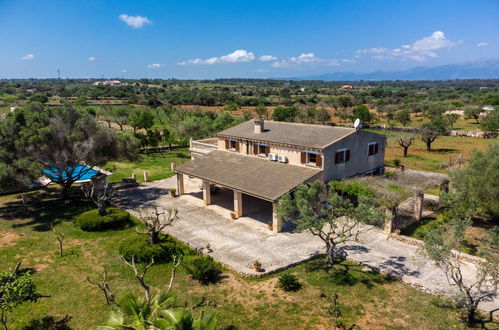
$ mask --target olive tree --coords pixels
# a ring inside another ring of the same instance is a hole
[[[20,263],[18,263],[12,272],[0,272],[0,322],[5,330],[7,330],[9,318],[15,307],[25,302],[36,301],[39,296],[36,291],[35,285],[31,278],[31,272],[20,272],[19,269]]]
[[[347,242],[356,240],[358,235],[369,228],[366,224],[378,224],[383,222],[384,214],[373,206],[373,201],[366,197],[361,197],[356,205],[336,193],[332,188],[328,190],[325,184],[319,180],[308,185],[304,184],[299,185],[293,193],[287,193],[280,198],[277,205],[277,214],[282,220],[294,223],[298,232],[306,231],[319,238],[325,243],[328,262],[330,266],[334,265],[335,259],[345,257],[340,247]]]
[[[450,284],[456,288],[455,300],[466,312],[466,319],[469,326],[473,326],[476,322],[476,314],[478,306],[481,302],[496,295],[499,290],[499,233],[497,229],[491,230],[480,252],[482,259],[476,266],[476,274],[471,281],[465,280],[463,273],[463,264],[460,257],[461,253],[459,252],[462,248],[464,243],[464,234],[471,223],[470,215],[466,215],[454,218],[445,225],[431,231],[425,235],[423,253],[432,260],[437,267],[444,272]],[[466,213],[463,209],[462,213]]]
[[[396,138],[397,142],[403,149],[403,156],[406,157],[408,156],[408,151],[409,147],[413,144],[415,136],[410,134],[404,134],[402,135],[401,135]]]

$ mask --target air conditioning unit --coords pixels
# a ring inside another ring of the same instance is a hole
[[[271,153],[270,154],[269,152],[268,157],[271,161],[277,161],[278,159],[278,158],[277,154]]]
[[[278,155],[277,158],[278,162],[285,163],[287,162],[287,157],[284,155]]]

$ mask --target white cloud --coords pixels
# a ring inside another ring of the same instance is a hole
[[[26,56],[21,57],[22,60],[30,60],[34,59],[35,55],[30,53],[31,54],[24,55]]]
[[[334,59],[330,60],[316,57],[314,53],[303,53],[296,57],[289,57],[285,59],[272,63],[272,67],[281,68],[294,67],[302,65],[319,65],[336,66],[340,66],[340,60]],[[350,61],[349,59],[345,61]]]
[[[123,73],[127,73],[127,69],[124,69],[120,71]]]
[[[146,67],[149,69],[155,69],[160,68],[164,66],[163,64],[155,63],[151,64],[150,64]]]
[[[413,60],[421,62],[429,58],[434,58],[438,57],[436,51],[454,47],[457,43],[446,38],[444,32],[440,31],[434,31],[431,35],[416,41],[409,45],[402,45],[401,47],[393,49],[379,47],[368,49],[360,49],[356,51],[356,55],[369,54],[373,58],[381,60],[388,59],[394,59]]]
[[[150,24],[153,22],[146,17],[142,16],[131,16],[124,14],[118,16],[120,20],[124,21],[128,26],[135,28],[141,28],[145,25]]]
[[[92,56],[87,59],[89,60],[87,61],[92,62],[96,60],[96,58]]]
[[[255,60],[255,55],[251,52],[245,50],[239,49],[229,54],[222,56],[218,57],[214,57],[206,59],[197,58],[189,60],[179,62],[178,65],[209,65],[217,63],[230,63],[249,62]]]
[[[488,43],[486,42],[479,42],[475,44],[475,45],[479,47],[483,47],[488,46]]]
[[[259,60],[264,62],[267,61],[273,61],[277,60],[277,57],[275,57],[271,55],[263,55],[259,57]]]

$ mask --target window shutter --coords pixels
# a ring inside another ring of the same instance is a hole
[[[316,156],[316,166],[321,167],[322,167],[322,156],[318,154]]]
[[[265,148],[265,154],[267,157],[270,152],[270,148],[271,147],[267,146]]]
[[[374,154],[377,154],[379,150],[379,144],[377,143],[376,142],[375,147]]]
[[[228,150],[229,148],[229,140],[225,140],[225,149]]]
[[[253,153],[254,155],[258,155],[258,146],[257,144],[253,144]]]
[[[345,162],[350,160],[350,150],[346,150]]]
[[[238,152],[241,150],[239,149],[240,147],[240,143],[239,142],[235,142],[235,150]]]
[[[304,164],[306,163],[306,154],[305,152],[301,152],[301,163]]]

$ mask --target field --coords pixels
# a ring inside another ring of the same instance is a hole
[[[218,315],[220,325],[224,328],[239,329],[331,329],[332,318],[328,312],[332,296],[337,292],[340,302],[344,304],[342,321],[348,326],[354,323],[365,329],[443,329],[463,327],[458,314],[447,301],[423,292],[375,273],[362,271],[361,267],[345,261],[330,272],[323,269],[323,259],[318,259],[288,270],[297,275],[304,287],[296,293],[287,293],[276,287],[277,275],[256,279],[244,278],[228,270],[224,270],[224,276],[218,284],[203,286],[192,280],[181,267],[174,288],[177,305],[193,308],[196,315],[203,309],[213,308]],[[91,233],[81,231],[71,222],[78,213],[91,208],[90,204],[74,194],[72,201],[62,203],[58,198],[56,189],[48,192],[35,192],[30,195],[28,206],[23,206],[17,195],[4,196],[0,198],[0,254],[2,272],[10,269],[17,261],[22,260],[22,266],[33,270],[38,290],[43,296],[35,303],[28,303],[17,308],[14,315],[16,330],[47,315],[59,319],[69,316],[69,326],[75,329],[89,329],[105,322],[111,308],[106,304],[100,291],[85,280],[89,276],[96,280],[101,273],[103,263],[109,266],[109,283],[116,295],[128,289],[139,293],[139,286],[128,267],[118,258],[117,246],[122,239],[131,235],[137,235],[133,229]],[[169,280],[171,264],[153,265],[145,280],[155,289],[165,288]],[[49,226],[51,221],[57,230],[65,234],[63,258],[58,257],[55,238]]]
[[[432,150],[427,152],[425,143],[416,135],[413,145],[409,148],[408,157],[403,158],[403,148],[397,144],[396,137],[403,133],[393,131],[379,130],[370,130],[381,134],[387,135],[387,147],[385,151],[385,164],[391,165],[394,159],[400,159],[405,168],[417,170],[442,172],[447,169],[439,169],[439,165],[440,161],[448,163],[453,160],[455,162],[461,153],[465,159],[469,159],[474,150],[485,150],[489,144],[495,141],[495,139],[486,139],[466,137],[448,136],[439,136],[432,145]]]

